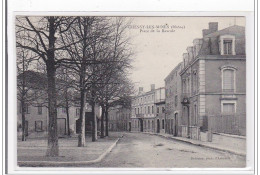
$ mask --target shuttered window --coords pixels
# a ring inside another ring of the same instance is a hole
[[[224,70],[223,71],[223,91],[226,92],[233,92],[234,90],[234,70],[228,69]]]

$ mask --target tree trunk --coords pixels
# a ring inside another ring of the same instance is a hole
[[[78,147],[84,147],[85,145],[85,107],[86,101],[85,96],[86,96],[85,92],[85,88],[83,86],[81,90],[80,109],[80,120],[81,124],[79,137],[78,142]]]
[[[57,113],[56,98],[55,79],[55,69],[54,58],[53,60],[49,59],[47,62],[47,68],[48,88],[48,104],[49,108],[48,112],[49,116],[48,135],[48,146],[46,156],[54,157],[59,155],[58,139],[57,126]]]
[[[56,71],[54,55],[55,43],[56,38],[55,37],[55,21],[54,17],[49,17],[49,48],[47,51],[47,58],[48,58],[46,62],[47,75],[48,83],[48,91],[47,89],[48,95],[48,103],[49,111],[48,109],[49,116],[48,137],[48,146],[46,155],[49,156],[54,157],[59,155],[58,137],[57,128],[57,113],[56,94],[55,77]]]
[[[95,102],[93,102],[92,107],[92,113],[93,117],[92,126],[92,140],[93,142],[97,141],[97,120],[95,110]]]
[[[71,135],[70,130],[70,119],[69,112],[69,108],[68,104],[66,104],[66,108],[67,120],[67,131],[68,129],[67,135],[70,136]],[[68,103],[68,102],[67,101],[67,103]]]
[[[105,113],[106,125],[106,136],[109,136],[108,129],[108,107],[106,105],[105,109]]]
[[[21,101],[21,105],[22,119],[22,141],[26,141],[26,137],[25,128],[26,130],[25,125],[25,105],[24,100]]]
[[[105,113],[104,115],[105,111],[104,106],[102,106],[101,120],[101,134],[100,138],[104,138],[105,134],[104,133],[104,117]]]

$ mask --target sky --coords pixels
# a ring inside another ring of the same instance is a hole
[[[164,87],[164,80],[169,73],[182,61],[182,55],[186,52],[186,48],[193,45],[192,43],[195,38],[202,38],[202,29],[208,29],[208,22],[218,22],[218,29],[220,30],[234,25],[245,26],[245,17],[135,17],[131,19],[134,21],[128,27],[128,32],[132,39],[131,40],[135,54],[133,64],[133,68],[131,72],[130,78],[134,83],[137,90],[140,87],[144,87],[144,91],[150,91],[150,84],[155,84],[155,88]]]

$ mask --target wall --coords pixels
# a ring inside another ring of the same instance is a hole
[[[38,114],[38,107],[30,106],[29,113],[28,115],[26,112],[25,116],[25,120],[28,121],[28,132],[29,136],[31,135],[38,136],[36,135],[42,136],[46,136],[47,132],[48,124],[48,110],[46,107],[42,107],[42,114]],[[76,108],[74,107],[70,107],[69,111],[70,119],[70,124],[71,134],[74,134],[76,130],[76,127],[75,122],[78,117],[76,115]],[[66,113],[63,113],[61,108],[58,108],[57,111],[57,118],[64,118],[66,121],[66,134],[68,130],[67,125],[67,117]],[[20,110],[20,104],[18,101],[17,107],[18,111],[17,109],[18,124],[19,126],[22,122],[22,116]],[[35,131],[35,121],[42,121],[42,131]]]

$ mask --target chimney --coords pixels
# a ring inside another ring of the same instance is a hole
[[[154,91],[155,89],[155,84],[151,84],[151,91]]]
[[[203,40],[201,39],[194,39],[193,42],[194,55],[194,59],[199,53],[200,49],[202,45]]]
[[[202,31],[203,37],[209,34],[210,34],[210,33],[209,29],[203,29]]]
[[[143,87],[139,87],[139,92],[143,92]]]
[[[209,25],[209,29],[203,29],[202,31],[203,37],[211,33],[215,33],[214,32],[218,31],[218,22],[211,22],[207,25]]]
[[[218,31],[218,22],[211,22],[209,23],[209,27],[210,33],[212,33]]]
[[[184,67],[188,64],[188,53],[183,53],[183,57]]]
[[[188,56],[188,60],[191,61],[193,58],[193,47],[191,46],[189,47],[187,47]]]

